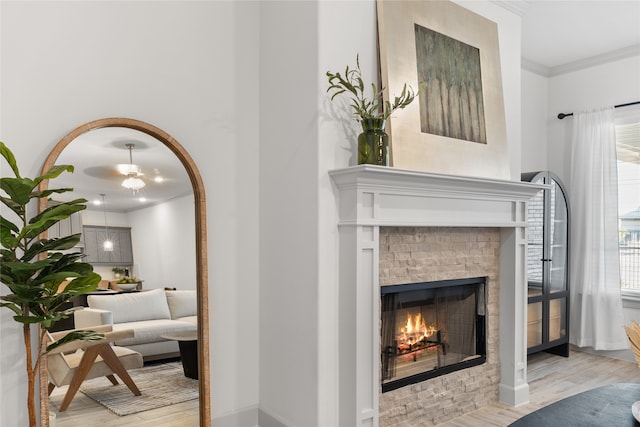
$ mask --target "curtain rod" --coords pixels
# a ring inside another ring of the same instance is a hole
[[[616,105],[613,107],[617,108],[629,106],[633,105],[640,104],[640,101],[635,101],[637,102],[633,102],[622,104]],[[559,113],[557,116],[557,118],[561,120],[569,116],[573,116],[573,113]]]

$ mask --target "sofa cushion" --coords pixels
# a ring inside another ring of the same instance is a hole
[[[197,316],[185,316],[187,317],[182,317],[174,319],[172,320],[175,320],[183,322],[187,322],[192,324],[197,327],[197,320],[198,320]]]
[[[172,319],[177,319],[182,317],[193,316],[197,316],[197,295],[195,290],[166,290],[166,297]]]
[[[133,337],[117,341],[115,344],[119,346],[126,346],[140,344],[151,343],[166,340],[161,335],[179,332],[196,330],[196,327],[191,323],[165,319],[158,320],[149,320],[126,323],[114,324],[113,331],[124,329],[133,329],[135,334]]]
[[[113,314],[113,324],[128,322],[161,319],[170,319],[170,312],[165,295],[165,291],[161,289],[155,289],[153,290],[120,294],[114,295],[89,295],[87,299],[88,307],[111,311]]]

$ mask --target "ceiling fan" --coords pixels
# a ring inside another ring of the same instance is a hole
[[[117,164],[117,170],[123,175],[127,177],[122,181],[121,186],[130,190],[135,194],[139,190],[143,188],[146,184],[140,177],[144,175],[141,169],[138,165],[133,164],[132,155],[132,150],[136,145],[132,143],[127,143],[126,146],[129,151],[129,164]]]

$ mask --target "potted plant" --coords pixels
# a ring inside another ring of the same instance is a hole
[[[115,279],[119,280],[124,273],[125,273],[125,269],[121,267],[114,267],[113,266],[112,271],[114,274]]]
[[[0,152],[16,177],[0,177],[0,200],[16,217],[15,223],[6,217],[4,211],[0,218],[0,280],[9,290],[8,294],[0,296],[0,306],[8,308],[14,312],[13,320],[22,324],[28,384],[27,406],[30,426],[36,427],[35,393],[36,389],[36,377],[45,353],[64,343],[80,339],[87,340],[101,339],[103,335],[88,331],[78,331],[68,334],[62,339],[47,347],[47,332],[54,323],[71,315],[73,309],[61,310],[62,305],[78,295],[95,290],[101,278],[90,264],[79,262],[84,255],[80,253],[60,253],[73,248],[80,240],[81,234],[49,239],[41,238],[41,234],[55,224],[86,208],[86,199],[78,199],[52,206],[33,216],[28,215],[28,208],[34,200],[46,198],[55,193],[63,193],[73,190],[68,188],[39,190],[41,181],[53,179],[65,172],[73,172],[73,165],[55,165],[43,175],[34,179],[21,177],[14,155],[4,143],[0,142]],[[32,349],[32,333],[38,333],[37,348]]]
[[[387,120],[393,112],[399,109],[403,109],[413,102],[416,94],[411,87],[404,84],[400,96],[395,96],[393,102],[383,100],[384,87],[378,88],[375,83],[371,83],[371,98],[367,97],[359,63],[359,55],[357,55],[355,68],[346,67],[344,74],[328,72],[326,73],[329,83],[327,91],[332,93],[331,102],[338,95],[345,94],[349,96],[353,114],[360,121],[363,131],[358,137],[358,164],[374,164],[388,166],[388,136],[384,130]]]

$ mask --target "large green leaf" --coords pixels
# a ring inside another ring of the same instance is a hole
[[[69,216],[86,208],[86,206],[78,203],[86,202],[86,199],[78,199],[75,201],[55,206],[47,209],[40,214],[33,217],[28,225],[24,227],[18,237],[18,239],[26,238],[33,239],[60,221],[68,218]]]
[[[9,276],[12,278],[11,282],[16,283],[29,283],[33,282],[32,277],[39,273],[48,266],[55,263],[57,259],[49,257],[49,258],[29,263],[25,262],[15,261],[3,262],[0,269],[3,275]]]
[[[10,166],[13,171],[15,176],[19,178],[20,175],[16,160],[13,154],[5,144],[0,140],[0,153]]]
[[[12,284],[7,286],[13,293],[2,297],[2,299],[9,302],[13,302],[20,305],[24,304],[28,304],[40,298],[43,292],[44,288],[34,286],[26,285]]]
[[[0,188],[9,196],[11,200],[20,205],[24,205],[29,204],[31,192],[35,186],[32,180],[28,178],[16,178],[4,177],[0,179]]]
[[[83,198],[80,198],[60,204],[54,204],[49,207],[33,217],[29,222],[31,224],[38,222],[42,220],[56,217],[60,217],[66,215],[63,219],[79,211],[86,209],[87,200]]]
[[[18,244],[18,241],[16,237],[19,230],[14,224],[7,220],[3,217],[0,217],[0,242],[3,248],[12,249],[16,248]]]
[[[40,190],[36,190],[34,189],[31,194],[32,199],[33,198],[37,198],[39,199],[48,197],[52,194],[61,194],[67,192],[73,191],[73,188],[60,188],[56,189],[49,189],[41,191]]]
[[[52,282],[54,283],[58,282],[58,284],[68,279],[72,279],[72,283],[76,280],[82,279],[85,277],[93,277],[86,275],[96,274],[91,272],[87,272],[87,270],[77,266],[75,264],[58,271],[45,273],[44,273],[33,279],[33,283],[38,286],[42,285],[46,287],[48,283]],[[78,282],[78,286],[83,282]],[[98,278],[97,284],[100,280]]]
[[[101,276],[93,272],[85,276],[78,277],[71,281],[65,288],[64,292],[69,293],[73,295],[94,291],[101,280]]]
[[[13,261],[17,260],[15,253],[10,250],[3,247],[1,247],[0,250],[0,265],[2,261],[3,262],[8,261]]]
[[[21,261],[31,261],[36,256],[41,253],[51,251],[57,251],[70,249],[76,246],[81,239],[82,234],[80,233],[64,237],[51,239],[42,239],[37,241],[30,246],[28,248],[22,256]]]
[[[79,340],[90,341],[96,341],[104,339],[104,334],[98,333],[94,331],[88,330],[76,330],[78,331],[73,331],[56,341],[47,346],[46,352],[49,352],[62,345],[71,342]]]
[[[73,173],[74,169],[73,165],[54,165],[44,174],[34,179],[36,186],[42,181],[46,179],[53,179],[57,177],[61,174],[66,171],[72,173]]]
[[[21,307],[14,303],[8,302],[6,303],[0,303],[0,307],[6,307],[10,309],[16,313],[16,315],[21,315],[22,313]]]
[[[9,198],[0,195],[0,201],[5,205],[11,209],[17,216],[21,218],[24,214],[25,210],[25,207],[15,202]]]
[[[77,278],[89,275],[93,272],[93,268],[90,264],[78,262],[75,261],[84,256],[84,255],[76,253],[74,254],[61,254],[62,256],[54,262],[45,268],[42,269],[36,276],[31,279],[34,284],[39,285],[47,282],[64,280],[67,278]]]
[[[45,259],[37,261],[31,263],[27,263],[19,261],[15,261],[3,262],[1,267],[4,271],[5,268],[13,272],[20,273],[26,272],[29,273],[34,273],[56,262],[56,258],[54,258],[52,253],[52,257]]]
[[[13,317],[15,321],[25,324],[32,324],[41,323],[44,319],[43,317],[39,316],[27,316],[17,315]]]

